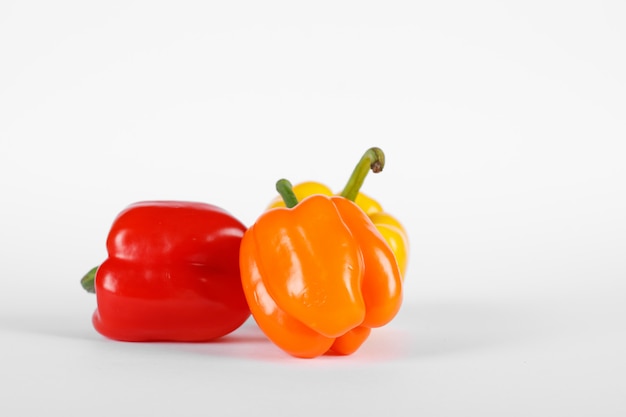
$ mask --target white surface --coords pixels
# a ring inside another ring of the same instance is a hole
[[[626,6],[621,1],[556,1],[494,2],[481,0],[473,2],[267,2],[83,2],[5,1],[0,4],[0,334],[0,415],[240,415],[261,410],[282,416],[323,414],[454,416],[626,416],[626,250],[626,28]],[[207,344],[125,344],[104,340],[90,326],[96,299],[79,288],[79,277],[105,257],[104,241],[113,217],[130,202],[146,199],[201,200],[224,206],[249,225],[273,195],[273,183],[283,175],[295,182],[314,178],[340,189],[363,150],[374,144],[384,149],[389,162],[383,174],[369,176],[364,189],[405,223],[412,241],[405,305],[396,320],[377,331],[354,356],[296,360],[275,349],[250,322],[222,342]]]

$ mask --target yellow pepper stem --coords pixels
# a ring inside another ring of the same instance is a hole
[[[297,198],[293,190],[292,184],[286,179],[279,179],[276,184],[276,189],[281,196],[287,208],[291,208],[295,207],[298,203]]]
[[[340,195],[354,202],[366,177],[370,170],[375,173],[379,173],[383,170],[385,162],[385,156],[382,150],[377,147],[372,147],[365,152],[353,171],[346,185]]]

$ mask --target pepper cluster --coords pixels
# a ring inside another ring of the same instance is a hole
[[[355,352],[370,335],[371,329],[385,325],[395,317],[402,303],[402,290],[408,255],[408,239],[406,231],[398,220],[384,211],[379,203],[359,191],[368,172],[381,172],[384,165],[384,153],[378,148],[370,148],[364,154],[341,193],[335,194],[325,185],[315,182],[306,182],[294,186],[283,178],[275,184],[279,194],[249,228],[222,208],[205,203],[172,201],[149,201],[132,204],[121,212],[114,221],[106,242],[108,259],[88,272],[81,281],[83,288],[96,294],[97,308],[92,317],[94,328],[103,335],[114,340],[139,342],[156,341],[196,342],[213,340],[235,331],[252,315],[261,330],[275,345],[295,357],[312,358],[328,353],[347,355]]]

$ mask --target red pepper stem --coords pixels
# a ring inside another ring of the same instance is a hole
[[[81,285],[85,291],[92,293],[95,293],[95,277],[98,267],[95,267],[85,274],[81,280]]]
[[[276,189],[281,196],[287,208],[293,208],[298,204],[298,200],[293,190],[292,184],[286,179],[279,179],[276,184]]]
[[[372,147],[365,152],[353,171],[346,185],[341,193],[341,196],[354,202],[366,177],[370,170],[375,173],[379,173],[383,170],[385,162],[385,156],[382,150],[377,147]]]

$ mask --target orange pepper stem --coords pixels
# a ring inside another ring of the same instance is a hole
[[[95,277],[98,267],[95,267],[85,274],[81,280],[81,285],[85,291],[92,293],[95,293]]]
[[[292,184],[286,179],[279,179],[276,184],[276,189],[281,196],[287,208],[292,208],[296,206],[298,202],[297,198],[293,190]]]
[[[372,147],[365,152],[353,171],[346,185],[340,195],[354,202],[364,181],[370,169],[373,173],[378,173],[382,171],[385,163],[385,157],[383,151],[377,147]]]

